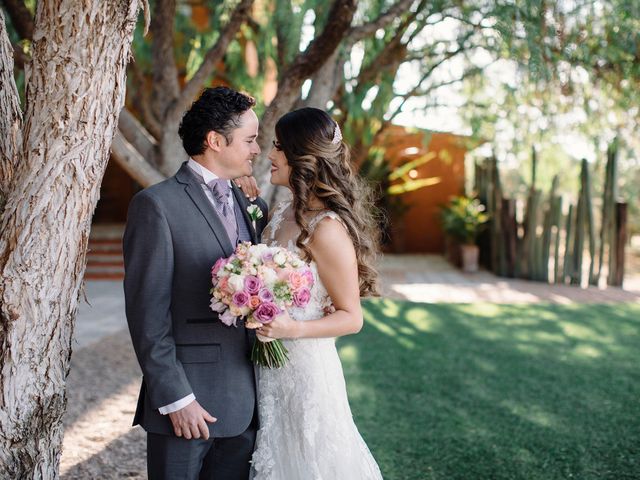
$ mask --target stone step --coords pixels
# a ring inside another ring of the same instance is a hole
[[[122,242],[118,241],[101,240],[101,241],[90,240],[88,246],[88,253],[101,253],[114,252],[120,254],[122,253]]]
[[[121,240],[123,236],[124,232],[125,225],[117,223],[115,224],[96,224],[92,225],[90,235],[90,241],[94,239],[101,239]]]
[[[87,267],[97,268],[104,267],[118,267],[123,268],[124,264],[123,259],[115,256],[112,258],[98,258],[88,257],[87,262]]]
[[[124,231],[124,224],[97,224],[92,226],[89,240],[87,256],[87,265],[85,273],[85,280],[98,280],[121,281],[124,277],[124,266],[122,252],[122,238]]]
[[[120,273],[115,273],[93,272],[85,272],[84,280],[97,280],[118,281],[122,281],[124,278],[124,272]]]

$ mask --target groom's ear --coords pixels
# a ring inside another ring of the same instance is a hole
[[[205,141],[208,147],[217,152],[219,152],[224,144],[226,146],[226,141],[222,135],[217,132],[212,130],[207,133]]]

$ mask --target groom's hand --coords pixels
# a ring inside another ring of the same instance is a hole
[[[195,400],[187,406],[175,412],[169,413],[170,418],[173,426],[175,435],[187,439],[196,439],[201,438],[207,440],[209,437],[209,429],[207,423],[213,423],[218,420],[209,414],[206,410],[202,408],[198,402]]]

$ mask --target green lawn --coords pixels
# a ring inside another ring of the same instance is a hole
[[[339,339],[338,346],[344,366],[353,413],[360,430],[379,463],[386,479],[527,479],[640,479],[640,304],[558,306],[554,305],[422,304],[385,300],[365,301],[365,326],[360,334]]]

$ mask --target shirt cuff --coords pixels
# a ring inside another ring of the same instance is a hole
[[[163,415],[167,415],[167,414],[175,412],[185,407],[195,400],[195,395],[192,393],[177,401],[165,406],[159,408],[159,413]]]

